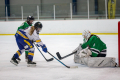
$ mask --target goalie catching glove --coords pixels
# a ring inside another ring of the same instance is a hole
[[[44,43],[43,45],[37,44],[38,48],[39,47],[41,46],[43,51],[46,53],[47,53],[47,48]]]
[[[92,55],[92,53],[88,47],[80,51],[79,56],[82,57],[90,57],[88,56]]]

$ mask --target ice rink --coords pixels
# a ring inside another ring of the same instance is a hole
[[[55,59],[54,60],[50,62],[46,62],[44,58],[42,56],[37,49],[37,48],[35,49],[34,60],[37,64],[37,66],[35,67],[27,67],[27,63],[25,61],[25,53],[23,53],[20,57],[22,60],[18,66],[16,66],[11,63],[10,64],[10,59],[11,59],[13,55],[18,49],[15,39],[16,38],[12,35],[10,36],[0,36],[0,80],[120,80],[120,68],[109,68],[111,67],[103,68],[91,68],[83,65],[77,64],[73,62],[73,55],[69,57],[62,60],[61,61],[67,65],[70,66],[78,66],[78,68],[73,69],[69,69],[65,67]],[[64,56],[71,53],[79,44],[83,42],[83,39],[81,35],[40,35],[40,37],[44,44],[46,44],[48,51],[56,57],[56,52],[60,52],[61,56]],[[102,41],[106,43],[107,47],[107,57],[115,57],[116,59],[117,64],[118,62],[118,35],[98,35],[101,39]],[[48,59],[52,57],[48,54],[43,52],[44,56]],[[40,49],[41,51],[41,48]]]

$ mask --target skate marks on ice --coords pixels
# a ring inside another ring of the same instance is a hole
[[[66,67],[58,62],[56,61],[49,62],[41,61],[36,61],[37,63],[36,68],[67,68],[67,67]],[[74,68],[72,69],[78,68],[78,66],[74,64],[67,64],[65,65],[70,66],[70,70],[71,69]],[[69,68],[68,68],[68,69],[69,69]]]
[[[36,62],[36,66],[32,66],[33,68],[68,68],[56,61],[47,62],[43,60],[43,61],[35,61]],[[22,67],[22,68],[27,67],[30,68],[27,66],[28,65],[27,62],[22,61],[17,66],[11,63],[10,61],[1,62],[1,64],[0,67],[4,67],[5,68],[5,67]],[[80,67],[80,65],[79,64],[75,64],[75,63],[67,63],[65,62],[65,63],[67,66],[70,66],[71,68],[73,68],[73,69],[76,68],[76,69]],[[68,69],[69,69],[69,68]]]

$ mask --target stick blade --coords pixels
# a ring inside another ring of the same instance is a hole
[[[70,68],[78,68],[78,66],[70,66]]]
[[[56,53],[56,54],[59,59],[62,59],[59,52]]]
[[[65,66],[68,68],[78,68],[78,66]]]
[[[49,61],[47,62],[54,60],[52,57],[51,59],[46,60]]]

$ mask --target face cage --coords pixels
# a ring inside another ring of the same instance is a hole
[[[41,32],[42,28],[39,28],[41,30],[38,30],[38,27],[37,30],[36,28],[37,33]]]

